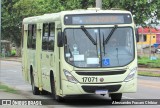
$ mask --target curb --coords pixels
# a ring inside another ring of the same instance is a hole
[[[148,68],[150,69],[145,68],[147,69],[138,68],[138,71],[142,71],[153,72],[160,73],[160,69],[154,69]]]

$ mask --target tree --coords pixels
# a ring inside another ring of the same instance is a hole
[[[17,1],[18,0],[4,0],[2,3],[2,39],[14,40],[12,41],[19,39],[19,38],[16,33],[16,32],[20,30],[19,29],[18,27],[14,25],[14,13],[13,15],[14,11],[13,6]]]
[[[96,4],[95,3],[96,0],[3,0],[2,3],[2,39],[8,39],[16,43],[17,46],[20,46],[21,38],[21,27],[23,18],[31,16],[42,15],[46,13],[52,13],[66,10],[81,9],[85,9],[89,7],[95,7]],[[151,0],[151,2],[148,2],[148,0],[101,0],[103,1],[102,8],[105,9],[118,8],[127,10],[131,11],[131,13],[136,17],[134,17],[136,25],[137,24],[144,24],[145,21],[153,16],[157,15],[159,19],[160,17],[160,0]]]
[[[6,39],[11,41],[13,42],[19,47],[21,43],[21,34],[22,22],[23,18],[31,16],[39,15],[44,13],[47,12],[43,6],[44,5],[39,5],[43,2],[44,4],[43,0],[4,0],[2,3],[2,39]]]
[[[158,19],[160,20],[160,0],[155,0],[153,1],[157,4],[156,7],[156,14]]]
[[[135,17],[134,18],[136,24],[144,24],[146,20],[147,20],[152,17],[156,15],[157,14],[154,14],[157,8],[158,4],[160,5],[159,1],[157,0],[153,0],[150,2],[147,1],[149,0],[103,0],[103,9],[119,8],[122,9],[130,11]]]

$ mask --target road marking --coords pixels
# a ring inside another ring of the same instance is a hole
[[[130,99],[136,99],[134,98],[128,97],[126,96],[122,96],[123,98]]]

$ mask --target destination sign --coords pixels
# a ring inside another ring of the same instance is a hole
[[[102,25],[117,24],[128,24],[132,23],[131,15],[129,14],[86,14],[88,15],[84,14],[80,14],[82,15],[66,15],[64,18],[64,24],[67,25]]]

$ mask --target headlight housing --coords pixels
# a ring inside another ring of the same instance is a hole
[[[131,69],[129,74],[128,75],[125,79],[124,81],[127,82],[133,79],[137,72],[137,67],[136,67],[132,69]]]
[[[74,78],[70,72],[64,69],[65,70],[63,70],[66,77],[68,81],[74,83],[78,83],[78,81]]]

